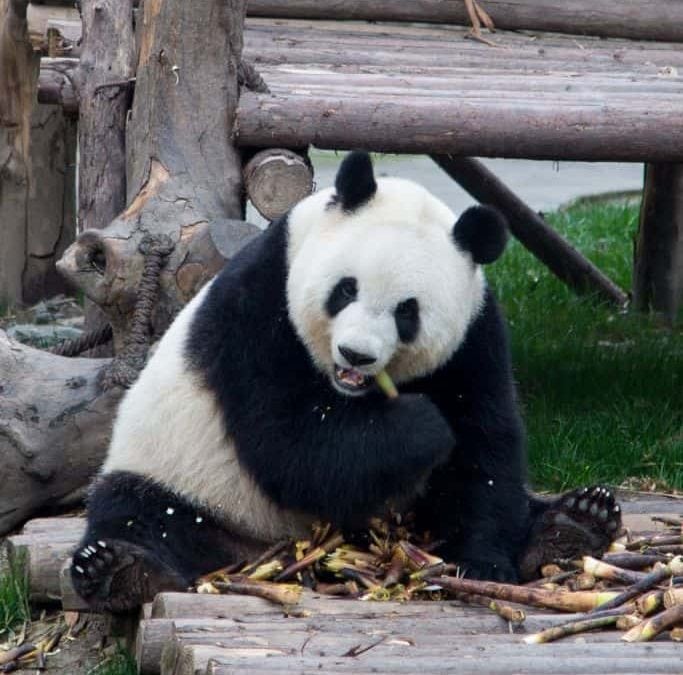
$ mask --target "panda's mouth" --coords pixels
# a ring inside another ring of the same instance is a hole
[[[334,384],[345,393],[360,394],[367,390],[372,384],[374,378],[366,375],[354,368],[344,368],[335,364],[334,377]]]

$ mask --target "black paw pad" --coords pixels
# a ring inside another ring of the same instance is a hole
[[[613,492],[604,486],[592,486],[578,489],[563,496],[552,510],[555,511],[555,522],[561,526],[569,518],[576,524],[588,530],[594,537],[611,541],[616,537],[621,529],[621,510],[615,499]]]
[[[85,599],[100,595],[107,592],[112,576],[120,567],[120,560],[116,550],[113,545],[103,540],[98,540],[82,547],[76,551],[72,559],[71,572],[73,583],[78,593]]]

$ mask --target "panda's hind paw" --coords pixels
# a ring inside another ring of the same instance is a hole
[[[77,593],[96,611],[120,612],[135,608],[144,602],[151,599],[158,590],[175,590],[183,587],[182,579],[171,570],[152,558],[144,549],[128,542],[107,539],[94,541],[78,549],[72,559],[71,572],[72,582]]]
[[[583,555],[602,556],[614,539],[618,537],[622,528],[621,511],[612,491],[607,487],[596,485],[574,490],[563,495],[553,503],[549,504],[533,526],[527,548],[520,559],[520,570],[522,578],[527,580],[535,577],[543,564],[576,558]]]

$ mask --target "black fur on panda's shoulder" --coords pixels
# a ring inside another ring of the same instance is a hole
[[[403,396],[393,401],[377,393],[356,399],[336,393],[327,377],[314,368],[311,358],[289,320],[286,295],[287,221],[284,217],[244,248],[217,277],[196,314],[186,346],[187,359],[216,398],[225,420],[226,431],[234,440],[238,459],[264,492],[279,505],[329,519],[341,526],[363,523],[390,498],[412,494],[421,476],[426,476],[434,466],[446,460],[453,444],[452,431],[434,404],[425,395]]]

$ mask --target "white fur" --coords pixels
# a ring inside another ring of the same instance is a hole
[[[154,480],[176,493],[198,502],[210,510],[229,527],[240,533],[267,541],[286,535],[301,536],[310,532],[307,518],[279,508],[267,498],[240,466],[231,439],[226,434],[222,416],[211,393],[198,382],[197,375],[188,369],[183,354],[183,348],[191,322],[208,289],[208,283],[181,312],[164,336],[146,367],[120,404],[107,459],[101,472],[105,474],[116,470],[136,472]]]
[[[376,363],[358,369],[373,375],[385,367],[395,381],[400,382],[431,373],[446,362],[463,341],[467,329],[481,309],[486,282],[481,269],[472,262],[470,255],[457,247],[451,235],[456,214],[419,184],[396,178],[380,178],[375,196],[369,202],[350,214],[345,214],[338,205],[329,205],[334,190],[324,190],[300,202],[290,214],[289,274],[287,288],[290,317],[320,370],[331,375],[335,364],[348,365],[338,351],[339,344],[377,357]],[[399,302],[413,297],[417,299],[420,313],[420,329],[416,340],[409,344],[400,343],[394,319],[394,310]],[[331,320],[323,308],[330,292],[339,279],[346,276],[356,277],[359,286],[358,301],[350,304]]]

